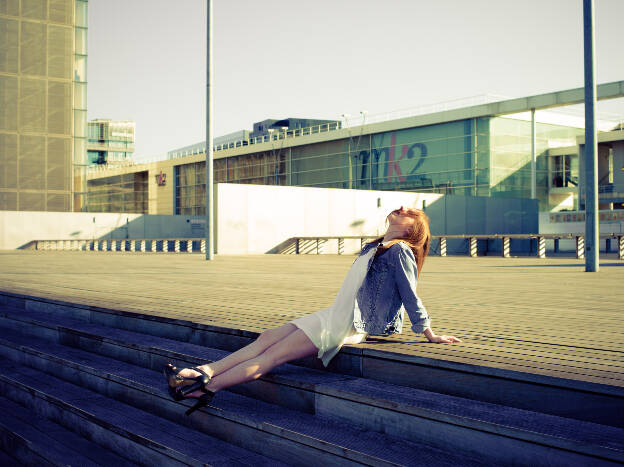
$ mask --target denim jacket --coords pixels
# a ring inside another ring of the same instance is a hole
[[[371,335],[380,335],[398,333],[402,331],[404,313],[406,309],[412,323],[412,330],[416,333],[422,333],[430,324],[429,316],[422,302],[416,293],[417,277],[417,267],[414,255],[410,248],[403,242],[397,242],[388,249],[369,261],[367,276],[357,294],[354,319],[354,328],[360,332],[365,332]],[[362,250],[361,255],[378,245],[369,243]]]

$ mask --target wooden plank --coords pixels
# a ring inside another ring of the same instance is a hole
[[[435,332],[459,335],[465,342],[456,346],[425,344],[424,336],[411,334],[407,317],[403,334],[366,342],[363,347],[426,357],[620,386],[624,386],[624,323],[621,317],[624,301],[622,260],[603,260],[601,271],[595,274],[584,273],[584,261],[570,258],[499,258],[429,257],[419,281],[419,292],[432,318]],[[218,256],[214,262],[206,262],[201,255],[178,255],[130,253],[125,254],[60,251],[0,251],[0,290],[34,295],[85,304],[195,321],[206,324],[250,330],[258,332],[324,308],[330,304],[354,258],[349,255],[276,255]]]

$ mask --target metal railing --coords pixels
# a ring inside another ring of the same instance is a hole
[[[167,238],[163,239],[98,239],[82,240],[78,239],[48,240],[34,240],[26,248],[44,251],[89,251],[112,252],[149,252],[206,253],[206,243],[205,238],[196,238],[176,239]],[[576,240],[576,257],[582,260],[585,256],[584,234],[491,234],[489,235],[456,235],[432,236],[433,243],[437,242],[437,252],[439,256],[447,256],[447,241],[455,239],[467,240],[468,245],[467,254],[471,257],[478,257],[478,241],[485,241],[486,253],[489,241],[501,241],[500,255],[506,258],[511,257],[511,240],[535,240],[537,245],[535,252],[538,258],[546,258],[546,240],[554,240],[554,253],[559,252],[559,240]],[[324,253],[327,242],[336,240],[337,244],[336,255],[344,254],[344,240],[359,240],[361,249],[367,242],[379,237],[375,236],[302,236],[290,238],[281,244],[280,254],[319,254]],[[607,240],[606,253],[610,252],[612,239],[616,240],[618,259],[624,259],[624,234],[619,233],[601,234],[599,238]]]
[[[205,238],[192,238],[176,239],[166,238],[164,239],[88,239],[38,240],[32,241],[28,248],[44,251],[91,251],[114,252],[148,252],[205,253],[206,249],[206,242]]]
[[[554,253],[559,252],[559,241],[563,239],[576,240],[576,256],[579,260],[585,257],[585,243],[583,234],[491,234],[489,235],[456,235],[432,236],[432,240],[437,242],[439,256],[447,256],[447,240],[456,239],[467,240],[468,244],[467,252],[470,257],[478,257],[478,241],[485,241],[487,253],[487,242],[493,240],[501,240],[501,256],[506,258],[511,257],[511,240],[535,240],[537,244],[536,257],[541,258],[546,258],[546,240],[554,240]],[[331,240],[337,240],[337,254],[344,254],[344,240],[353,239],[359,239],[361,248],[368,241],[378,238],[378,236],[325,236],[323,237],[293,237],[279,253],[286,254],[319,254],[323,253],[327,242]],[[607,253],[611,250],[610,240],[616,238],[618,259],[624,259],[624,234],[615,233],[613,234],[601,234],[600,239],[607,239]]]

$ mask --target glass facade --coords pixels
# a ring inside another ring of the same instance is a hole
[[[496,117],[483,117],[373,134],[363,134],[348,138],[283,148],[283,140],[275,140],[273,150],[216,159],[214,163],[215,183],[239,183],[337,188],[408,191],[480,196],[531,197],[531,122],[514,118]],[[536,163],[537,194],[541,209],[548,210],[548,163],[546,152],[550,144],[573,146],[583,130],[571,127],[536,123]],[[176,178],[175,213],[203,215],[205,211],[205,163],[198,163],[176,165]]]
[[[92,179],[88,181],[88,201],[87,210],[90,212],[112,212],[135,213],[148,213],[148,171],[140,172],[119,175],[115,176]]]
[[[75,44],[73,66],[73,79],[74,95],[79,97],[73,103],[74,139],[74,155],[73,159],[74,169],[74,211],[82,211],[87,209],[87,177],[86,173],[87,167],[87,105],[86,98],[87,72],[87,32],[88,4],[86,0],[75,0],[74,9],[75,17],[74,40]]]
[[[186,164],[175,167],[175,214],[186,215],[205,215],[206,187],[206,183],[205,162]]]
[[[579,162],[578,155],[558,155],[550,158],[551,166],[550,176],[551,178],[551,187],[558,188],[564,188],[577,187],[579,178]],[[611,167],[610,175],[612,176],[613,172]]]
[[[531,198],[531,121],[508,118],[496,117],[490,119],[490,191],[489,196],[497,196]],[[566,146],[576,146],[576,137],[584,134],[584,129],[541,123],[536,123],[536,196],[539,202],[539,210],[546,211],[550,209],[548,196],[549,190],[549,172],[547,151],[551,145]],[[575,163],[577,180],[578,178],[578,159]]]
[[[113,166],[120,165],[124,165],[131,162],[134,150],[135,132],[135,123],[131,121],[115,121],[100,119],[88,122],[87,162],[89,166],[104,165]]]
[[[74,66],[75,3],[86,3],[79,0],[6,0],[0,2],[0,210],[49,211],[68,211],[72,208],[74,136],[74,96],[72,71]],[[81,25],[86,37],[86,15]],[[86,113],[86,98],[80,108]],[[86,41],[82,53],[86,58]]]
[[[220,152],[214,162],[214,183],[230,183],[417,192],[464,195],[531,198],[531,121],[518,116],[481,117],[367,134],[358,132],[357,126],[349,137],[302,144],[290,138],[274,138],[264,142],[262,151],[253,152],[255,145],[248,145],[246,154],[224,156]],[[560,168],[552,168],[557,162],[549,152],[551,148],[576,146],[576,137],[584,133],[581,128],[537,122],[536,127],[536,191],[541,211],[551,209],[550,190],[560,182],[551,180],[554,173],[561,173],[572,186],[578,179],[578,157],[566,156]],[[174,213],[182,215],[205,215],[205,162],[192,155],[194,162],[185,163],[182,158],[174,168]]]

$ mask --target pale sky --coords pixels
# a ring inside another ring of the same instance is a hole
[[[214,0],[215,136],[250,128],[254,122],[270,118],[302,117],[339,120],[342,114],[358,115],[362,109],[373,115],[485,94],[520,97],[583,86],[583,49],[582,0],[382,0],[318,0],[311,2],[276,0]],[[88,119],[105,118],[136,121],[136,160],[154,158],[170,150],[205,140],[206,30],[206,2],[199,0],[90,0],[89,7]],[[624,20],[624,0],[595,0],[596,64],[598,83],[624,80],[621,28]],[[599,103],[599,111],[624,115],[624,98]]]

